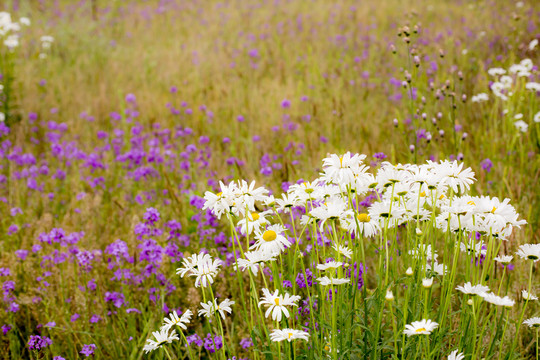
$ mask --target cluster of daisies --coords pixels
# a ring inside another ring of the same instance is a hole
[[[335,235],[338,228],[349,236],[332,236],[330,245],[322,250],[326,262],[320,262],[319,244],[308,244],[311,259],[316,258],[316,282],[328,291],[326,287],[347,286],[351,281],[344,269],[352,264],[357,252],[353,239],[364,238],[378,239],[381,245],[384,234],[405,224],[411,225],[415,232],[414,239],[424,239],[421,235],[431,225],[443,234],[458,233],[471,235],[458,237],[463,240],[454,246],[474,262],[487,259],[507,265],[514,258],[510,255],[498,255],[499,248],[494,250],[493,241],[507,241],[515,228],[525,224],[508,199],[500,200],[495,197],[465,195],[475,180],[472,170],[455,161],[427,162],[421,165],[383,163],[374,175],[363,161],[367,156],[348,153],[341,155],[332,154],[323,160],[323,171],[317,179],[292,185],[277,198],[266,189],[244,181],[219,184],[219,193],[206,192],[204,209],[210,209],[218,219],[225,217],[231,226],[233,241],[239,249],[239,254],[232,265],[233,269],[245,272],[252,280],[260,277],[266,286],[265,267],[278,269],[274,263],[283,262],[292,246],[296,255],[304,233],[307,228]],[[199,316],[210,318],[218,313],[223,321],[236,302],[229,299],[218,301],[210,288],[224,263],[203,252],[184,259],[181,267],[177,269],[177,275],[193,277],[195,287],[203,287],[203,297],[211,299],[200,304]],[[437,250],[429,244],[415,240],[406,254],[413,259],[416,269],[408,268],[406,274],[411,276],[414,271],[422,271],[422,287],[431,288],[435,276],[448,274],[448,266],[439,262]],[[264,316],[277,324],[290,317],[292,308],[297,307],[302,297],[277,290],[270,290],[267,285],[260,293],[258,306],[266,308]],[[179,338],[177,334],[168,332],[176,325],[183,330],[193,314],[188,310],[180,317],[174,312],[166,318],[160,331],[154,333],[156,341],[150,339],[144,350],[150,351]],[[488,303],[508,307],[515,304],[508,296],[500,297],[500,291],[492,292],[484,282],[474,285],[469,282],[456,288],[462,293],[479,297]],[[308,340],[310,335],[305,329],[275,328],[267,336],[273,341]],[[402,333],[408,336],[429,335],[440,325],[427,318],[406,325]],[[540,244],[526,244],[519,247],[516,256],[534,262],[540,260]],[[530,287],[522,294],[527,301],[537,300]],[[540,325],[539,318],[532,318],[523,322],[531,327]],[[455,350],[448,358],[462,359],[464,355]],[[387,301],[395,298],[389,288],[386,292]],[[294,211],[302,215],[296,225],[293,216]],[[283,219],[290,216],[292,225],[286,227]]]
[[[30,20],[25,17],[21,17],[18,22],[12,20],[10,13],[6,12],[0,12],[0,40],[3,40],[3,44],[10,50],[16,48],[19,44],[19,31],[21,30],[21,26],[30,26]]]
[[[488,73],[492,79],[490,88],[495,98],[499,99],[505,103],[509,102],[512,98],[518,98],[522,97],[521,91],[524,89],[533,94],[540,92],[540,83],[530,79],[538,75],[538,69],[533,63],[531,59],[523,59],[520,63],[512,65],[507,69],[501,68],[489,68]],[[514,125],[520,132],[527,132],[530,124],[521,112],[510,113],[510,109],[506,108],[503,114],[513,117]],[[489,100],[489,95],[486,93],[480,93],[475,95],[471,98],[472,102],[485,102]],[[532,119],[534,123],[540,123],[540,111],[535,113]],[[513,108],[513,106],[508,107]]]

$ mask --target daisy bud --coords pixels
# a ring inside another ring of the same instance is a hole
[[[422,281],[422,286],[427,289],[432,287],[433,282],[433,278],[424,278]]]
[[[416,234],[418,235],[422,235],[422,230],[421,232],[420,228],[416,228]]]
[[[407,81],[403,81],[402,84],[402,85],[405,89],[407,86]]]
[[[426,113],[422,113],[421,117],[422,117],[423,120],[426,120],[427,116],[427,114]]]
[[[444,137],[444,133],[445,135],[444,130],[441,129],[440,131],[439,129],[439,133],[440,137]]]
[[[467,302],[468,305],[472,306],[473,304],[473,300],[471,299],[470,298]]]
[[[464,140],[468,137],[468,133],[464,132],[462,135],[462,140]]]
[[[387,290],[385,298],[388,301],[393,301],[394,299],[394,298],[393,294],[391,290]]]
[[[413,61],[416,67],[419,67],[420,65],[420,60],[419,56],[414,56],[413,59]]]
[[[412,276],[413,274],[413,270],[410,266],[406,271],[406,275],[408,276]]]
[[[412,154],[415,150],[415,146],[411,144],[409,147],[409,149],[411,152]]]
[[[398,120],[396,119],[393,120],[393,124],[396,128],[398,125]]]
[[[444,58],[444,51],[441,49],[439,49],[439,56],[442,58]]]

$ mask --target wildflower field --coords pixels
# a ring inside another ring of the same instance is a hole
[[[532,0],[379,1],[273,0],[3,0],[0,11],[0,359],[166,359],[275,360],[298,359],[505,359],[540,359],[540,307],[540,3]]]

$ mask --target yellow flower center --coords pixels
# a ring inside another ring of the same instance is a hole
[[[277,298],[274,300],[275,304],[275,305],[279,305],[279,298]]]
[[[472,201],[467,202],[468,205],[475,206],[476,205],[474,201],[470,200]]]
[[[222,192],[218,192],[216,195],[218,197],[220,197],[224,194]]]
[[[268,241],[266,242],[274,241],[277,237],[277,235],[275,231],[271,230],[268,230],[264,232],[263,236],[263,240]]]
[[[343,160],[343,156],[341,156],[339,157],[340,163],[340,167],[343,167],[343,162],[342,164]]]
[[[498,208],[494,207],[493,208],[491,211],[491,213],[493,213],[494,214],[497,209]]]
[[[417,333],[419,333],[427,331],[427,329],[425,328],[420,328],[414,331]]]
[[[329,351],[330,349],[330,345],[328,344],[326,344],[324,348],[325,351]]]
[[[288,334],[288,338],[291,339],[293,335],[293,333],[289,332]]]
[[[426,194],[423,190],[420,194],[420,197],[425,197],[426,195]]]
[[[258,213],[254,212],[250,214],[252,215],[251,216],[254,221],[257,221],[260,217]]]
[[[440,195],[439,199],[441,200],[445,198],[445,195]]]
[[[357,217],[358,221],[363,222],[365,223],[370,221],[371,220],[369,215],[365,213],[360,213],[362,214],[358,214]]]

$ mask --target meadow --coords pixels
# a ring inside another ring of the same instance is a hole
[[[468,0],[442,1],[412,0],[363,1],[283,0],[125,0],[4,0],[0,5],[0,280],[3,296],[0,302],[0,359],[411,359],[539,359],[540,305],[540,97],[540,6],[536,1]]]

